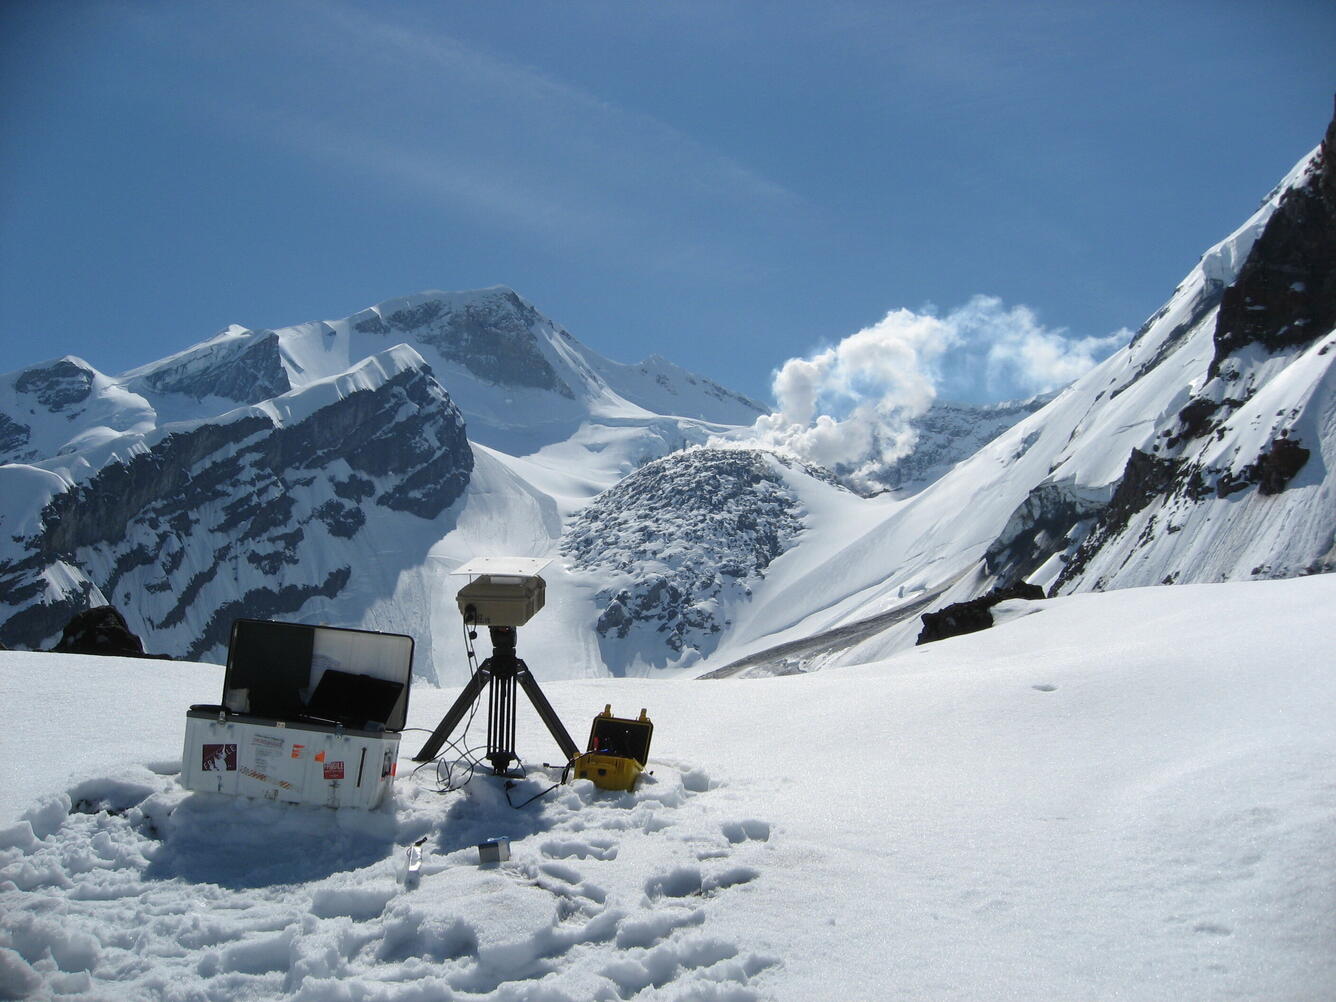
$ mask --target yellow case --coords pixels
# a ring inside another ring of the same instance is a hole
[[[601,789],[631,791],[642,772],[642,766],[636,760],[624,757],[587,752],[577,757],[575,765],[575,775],[577,779],[590,779]]]
[[[603,712],[595,717],[591,729],[587,751],[575,760],[575,778],[592,780],[601,789],[631,791],[643,770],[647,759],[654,726],[643,708],[638,719],[613,717],[609,703]]]

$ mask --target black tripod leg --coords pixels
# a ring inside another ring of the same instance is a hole
[[[516,676],[531,702],[556,742],[568,762],[579,756],[578,748],[542,692],[535,679],[521,662],[521,666]]]
[[[513,673],[498,672],[494,677],[489,693],[488,750],[487,758],[491,762],[494,775],[505,775],[511,762],[517,760],[514,750],[514,741],[516,721],[515,677]]]
[[[442,720],[413,760],[417,762],[425,762],[433,760],[439,753],[440,749],[480,695],[483,689],[492,677],[489,667],[489,658],[474,674]]]

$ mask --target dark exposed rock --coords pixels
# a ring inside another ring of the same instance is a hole
[[[229,453],[233,447],[273,427],[267,420],[253,416],[226,424],[204,424],[190,431],[169,435],[148,451],[135,456],[127,463],[114,463],[102,469],[94,478],[54,497],[42,513],[44,530],[35,543],[39,554],[52,559],[81,547],[122,540],[129,522],[152,504],[158,516],[183,528],[194,527],[193,513],[208,503],[223,498],[241,466],[239,462],[215,464],[202,476],[192,476],[192,470],[208,456]]]
[[[314,515],[326,525],[331,535],[337,538],[351,538],[365,523],[365,516],[360,508],[334,501],[329,501],[315,509]]]
[[[1196,398],[1179,411],[1179,431],[1169,438],[1167,444],[1171,447],[1203,436],[1213,429],[1211,418],[1221,408],[1222,404],[1206,398]]]
[[[278,336],[272,332],[264,332],[262,336],[251,341],[238,350],[225,346],[217,350],[215,359],[186,358],[181,364],[157,369],[143,379],[147,387],[157,392],[182,394],[196,399],[217,396],[243,403],[256,403],[288,392],[292,387],[282,361]]]
[[[576,517],[563,537],[562,550],[576,570],[596,572],[616,582],[598,592],[598,600],[606,604],[595,627],[604,639],[624,639],[636,630],[660,634],[669,649],[680,653],[690,646],[703,652],[713,647],[713,639],[728,623],[728,604],[749,595],[748,581],[757,579],[802,529],[796,497],[769,463],[780,461],[760,452],[703,449],[679,452],[646,465],[597,498]]]
[[[87,609],[96,601],[105,601],[100,597],[94,598],[92,583],[84,582],[55,599],[43,597],[47,589],[43,573],[49,563],[40,554],[30,550],[13,559],[0,561],[0,594],[7,603],[20,610],[0,624],[0,636],[7,645],[18,648],[37,649],[59,633],[72,617]]]
[[[1261,454],[1249,468],[1256,480],[1260,494],[1269,496],[1281,493],[1308,460],[1310,453],[1308,449],[1302,447],[1297,440],[1284,437],[1273,440],[1269,449]]]
[[[85,400],[91,395],[94,373],[69,358],[63,358],[45,367],[27,369],[16,379],[15,388],[21,393],[33,394],[42,406],[53,412],[60,412]]]
[[[0,463],[9,462],[22,462],[35,457],[35,453],[26,448],[31,438],[31,429],[27,426],[0,412]]]
[[[1105,543],[1125,529],[1132,518],[1156,500],[1168,494],[1175,486],[1186,482],[1186,473],[1182,461],[1154,456],[1137,449],[1132,449],[1122,475],[1107,506],[1099,513],[1094,526],[1077,548],[1050,591],[1055,595],[1065,582],[1077,576]]]
[[[539,312],[509,289],[498,289],[481,299],[456,307],[435,299],[398,310],[384,317],[372,312],[353,322],[359,332],[386,335],[391,333],[412,334],[415,341],[435,348],[441,356],[493,384],[550,390],[570,399],[575,395],[540,352],[532,329],[544,320]]]
[[[1336,200],[1336,120],[1334,116],[1304,182],[1286,191],[1253,247],[1234,283],[1225,291],[1217,318],[1214,355],[1209,372],[1213,376],[1219,373],[1224,359],[1248,344],[1259,344],[1271,353],[1288,347],[1305,345],[1328,333],[1336,324]]]
[[[1026,582],[1018,582],[1011,585],[995,588],[982,597],[950,605],[936,612],[925,613],[920,617],[924,625],[916,641],[917,646],[951,637],[983,630],[995,625],[990,609],[1001,602],[1010,599],[1037,600],[1045,598],[1042,588]]]
[[[1046,482],[1035,487],[1012,514],[1003,530],[989,547],[984,558],[986,571],[999,581],[1012,582],[1028,577],[1053,555],[1067,549],[1074,541],[1071,537],[1078,526],[1099,514],[1109,502],[1064,483]]]
[[[376,489],[374,483],[361,477],[352,476],[345,480],[336,479],[332,482],[333,490],[338,497],[354,503],[358,503],[374,495]]]
[[[281,548],[267,552],[247,551],[246,556],[247,562],[254,566],[267,576],[275,576],[279,574],[284,566],[295,566],[301,561],[296,549]]]
[[[354,323],[354,328],[357,332],[381,335],[389,334],[391,329],[379,314],[371,313]]]
[[[145,653],[142,641],[131,631],[125,618],[113,605],[102,605],[77,614],[65,626],[60,640],[52,651],[62,653],[138,657],[152,657]]]
[[[1296,440],[1283,435],[1277,438],[1252,462],[1237,472],[1225,471],[1219,475],[1215,487],[1216,496],[1223,498],[1257,485],[1259,494],[1270,496],[1281,493],[1308,460],[1310,452]]]

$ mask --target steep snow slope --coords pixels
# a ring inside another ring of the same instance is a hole
[[[803,573],[786,576],[779,561],[756,597],[755,634],[740,632],[721,646],[711,664],[894,610],[926,592],[943,591],[938,604],[975,596],[999,581],[1026,579],[1063,593],[1145,585],[1295,576],[1336,568],[1336,374],[1336,253],[1311,256],[1307,249],[1336,239],[1336,122],[1324,146],[1305,158],[1245,225],[1209,252],[1129,345],[916,496],[889,509],[883,521]],[[852,662],[912,644],[919,623],[912,620],[889,630],[832,660]],[[1248,290],[1284,274],[1291,285],[1321,292],[1263,304]],[[774,631],[796,608],[807,613],[795,626]],[[1238,335],[1241,315],[1251,324],[1247,338]]]
[[[971,405],[940,401],[933,404],[926,413],[909,421],[916,437],[913,451],[872,478],[900,497],[911,496],[939,479],[955,465],[975,454],[978,450],[1052,399],[1052,393],[1026,400],[989,405]]]
[[[222,671],[210,666],[0,652],[0,992],[15,997],[282,999],[704,1000],[822,1002],[853,999],[1320,999],[1336,981],[1332,762],[1336,708],[1336,576],[1297,580],[1128,590],[1032,603],[1033,615],[873,664],[792,678],[707,682],[604,678],[544,685],[573,732],[609,701],[619,713],[646,706],[656,726],[648,776],[634,794],[601,794],[583,780],[513,811],[498,780],[477,773],[462,792],[438,795],[435,771],[412,772],[418,735],[406,734],[392,803],[368,813],[186,794],[177,784],[186,705],[217,700]],[[455,694],[415,686],[409,724],[432,727]],[[556,753],[540,723],[521,719],[517,750],[532,764]],[[493,869],[478,868],[476,842],[500,834],[512,838],[512,859]],[[405,847],[426,837],[421,885],[403,886]],[[511,793],[516,804],[553,782],[538,768]]]

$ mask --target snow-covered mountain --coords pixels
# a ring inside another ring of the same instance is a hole
[[[555,548],[565,514],[643,463],[756,417],[764,407],[659,358],[628,366],[600,357],[507,288],[471,293],[429,293],[386,302],[344,320],[257,331],[235,326],[178,354],[113,378],[70,356],[0,378],[0,533],[0,639],[10,645],[41,646],[80,608],[109,601],[121,606],[149,649],[190,657],[219,656],[232,618],[297,616],[419,633],[431,630],[440,573],[476,551],[545,553]],[[430,642],[418,664],[433,675]],[[528,483],[542,471],[543,490]]]
[[[977,596],[999,583],[1028,579],[1055,594],[1159,584],[1288,577],[1336,570],[1336,329],[1336,125],[1334,121],[1322,145],[1301,161],[1242,227],[1210,250],[1130,344],[914,497],[888,509],[883,519],[799,574],[784,575],[784,557],[773,562],[768,591],[757,594],[752,627],[737,630],[720,655],[742,658],[781,644],[842,633],[844,644],[814,644],[802,667],[862,661],[913,643],[919,621],[894,616],[929,595],[937,605]],[[790,626],[795,608],[808,611]],[[852,629],[881,621],[886,628]]]
[[[637,365],[624,365],[602,358],[507,287],[474,292],[429,292],[388,301],[341,320],[302,324],[273,331],[231,327],[189,350],[125,374],[121,381],[126,388],[149,397],[173,396],[177,406],[194,414],[198,402],[218,397],[249,404],[345,372],[358,361],[404,342],[422,356],[465,416],[471,440],[520,456],[569,437],[585,420],[630,421],[665,415],[723,424],[748,423],[766,408],[655,356]],[[154,401],[169,409],[172,401]]]
[[[15,646],[47,646],[74,611],[107,601],[121,607],[149,650],[196,658],[221,657],[231,619],[243,616],[298,618],[408,632],[419,637],[418,671],[439,678],[461,674],[448,571],[478,553],[566,556],[569,566],[550,569],[557,614],[536,630],[545,649],[562,652],[563,674],[640,671],[692,664],[712,652],[750,602],[770,560],[819,529],[824,509],[860,505],[826,474],[755,452],[685,452],[725,433],[737,438],[765,408],[656,356],[632,366],[596,354],[508,288],[468,293],[426,293],[385,302],[348,318],[264,331],[234,326],[182,352],[114,377],[70,356],[0,378],[0,532],[0,640]],[[907,458],[900,494],[921,486],[1021,414],[1023,409],[942,407],[925,418],[923,455]]]
[[[241,615],[275,616],[297,611],[317,596],[333,600],[358,578],[384,570],[387,554],[378,544],[360,553],[364,528],[373,519],[377,538],[438,517],[464,493],[474,462],[459,412],[414,350],[401,345],[365,361],[347,372],[205,421],[173,423],[143,434],[118,437],[43,465],[1,467],[0,477],[10,499],[26,491],[30,518],[10,506],[5,514],[19,530],[34,525],[22,556],[0,564],[0,585],[11,610],[5,629],[19,636],[44,637],[59,629],[73,607],[106,599],[130,610],[157,648],[196,657],[226,644],[232,620]]]
[[[966,459],[1024,418],[1040,409],[1054,397],[1051,393],[1023,400],[987,405],[937,401],[923,414],[908,421],[916,438],[913,450],[906,456],[870,475],[872,480],[901,497],[911,496],[938,480],[958,463]]]
[[[1154,584],[1292,577],[1336,566],[1336,393],[1336,122],[1321,146],[1301,162],[1242,227],[1210,250],[1129,344],[1054,398],[988,409],[939,406],[919,420],[919,450],[885,474],[886,494],[862,498],[815,470],[746,448],[744,433],[764,408],[659,358],[628,366],[600,357],[508,288],[402,297],[340,320],[262,331],[234,326],[184,352],[112,378],[71,357],[0,378],[0,641],[15,646],[46,646],[72,612],[102,600],[118,604],[149,650],[218,659],[230,618],[254,614],[409,632],[419,638],[419,670],[442,681],[464,676],[450,572],[473,555],[550,556],[548,610],[525,629],[525,644],[556,677],[693,671],[795,671],[877,657],[913,643],[919,612],[1024,579],[1056,594]],[[727,439],[739,449],[702,448]]]
[[[571,571],[595,578],[599,586],[594,599],[602,606],[596,624],[604,663],[619,671],[632,664],[691,663],[713,651],[720,637],[732,624],[732,614],[749,600],[772,560],[789,548],[804,529],[802,494],[843,492],[830,474],[763,451],[695,449],[673,454],[649,464],[622,480],[578,513],[563,536],[562,550]]]

